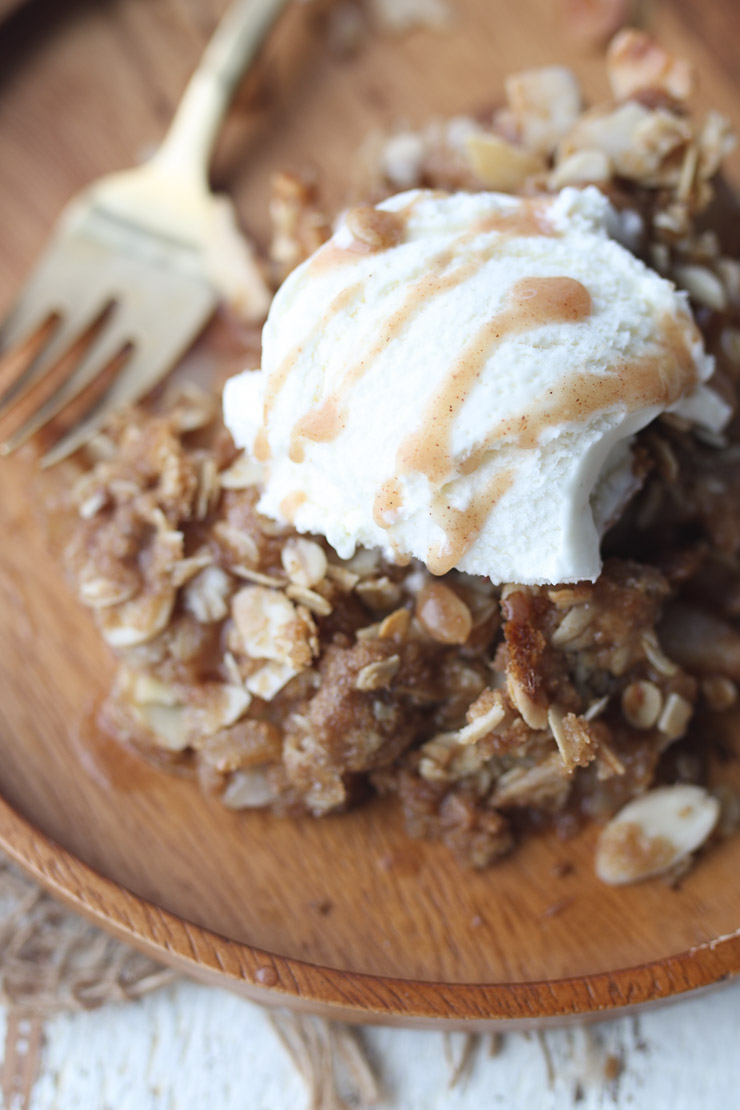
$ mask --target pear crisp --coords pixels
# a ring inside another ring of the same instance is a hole
[[[705,432],[670,413],[636,435],[631,500],[603,537],[603,571],[597,581],[547,586],[500,585],[454,570],[436,578],[416,559],[402,565],[368,548],[342,560],[324,539],[274,522],[258,511],[263,470],[258,459],[236,451],[220,420],[219,398],[188,385],[116,418],[83,456],[71,495],[76,519],[64,556],[79,598],[95,615],[101,636],[120,660],[116,683],[104,711],[107,728],[158,762],[190,768],[204,788],[232,809],[267,808],[280,815],[330,815],[384,794],[401,806],[410,836],[439,839],[467,864],[483,869],[508,852],[529,828],[550,827],[565,835],[586,820],[605,824],[597,872],[607,882],[627,882],[683,868],[721,823],[720,803],[706,786],[711,715],[733,708],[740,676],[740,426],[735,415],[722,434]],[[587,108],[574,74],[557,66],[520,73],[506,80],[506,103],[486,122],[464,116],[367,138],[355,168],[354,193],[370,204],[400,189],[493,190],[537,198],[570,187],[597,186],[631,229],[631,250],[687,294],[707,350],[717,361],[712,387],[735,411],[740,373],[740,267],[726,230],[738,209],[718,173],[734,139],[722,115],[691,116],[692,71],[642,33],[627,29],[613,39],[606,58],[613,99]],[[315,189],[288,173],[274,181],[269,267],[278,282],[329,237],[331,226]]]

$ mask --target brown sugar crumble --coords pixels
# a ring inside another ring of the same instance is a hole
[[[740,673],[740,637],[732,621],[740,615],[740,459],[737,419],[720,440],[666,415],[638,436],[636,494],[624,517],[605,537],[603,573],[595,583],[541,587],[498,585],[454,571],[435,579],[420,562],[399,566],[366,549],[342,561],[321,537],[303,536],[260,515],[260,462],[236,453],[220,421],[217,399],[188,386],[159,404],[123,413],[88,448],[69,495],[75,521],[64,556],[79,598],[94,612],[102,636],[121,661],[104,719],[117,736],[160,762],[193,768],[202,786],[229,807],[321,816],[350,808],[376,793],[397,798],[410,836],[440,839],[470,866],[485,867],[511,850],[523,828],[580,819],[604,820],[663,776],[667,750],[690,731],[696,707],[719,713],[735,704]],[[363,152],[364,195],[370,201],[407,187],[505,189],[529,196],[594,183],[640,227],[639,256],[689,293],[708,350],[716,357],[715,388],[733,404],[740,375],[740,263],[722,253],[722,217],[713,181],[731,141],[726,121],[716,112],[696,122],[685,109],[692,82],[687,68],[633,30],[614,41],[606,60],[615,98],[584,111],[575,78],[565,70],[532,70],[507,82],[508,104],[487,124],[461,119],[373,139]],[[289,174],[274,179],[272,264],[277,279],[309,255],[330,233],[314,192]],[[356,208],[350,220],[354,236],[372,251],[396,241],[400,230],[372,208]],[[631,850],[644,849],[636,829]]]

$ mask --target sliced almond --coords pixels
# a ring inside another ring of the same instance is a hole
[[[541,730],[548,727],[548,711],[546,706],[535,701],[527,691],[522,683],[511,674],[507,674],[507,689],[511,700],[525,722],[532,730]]]
[[[270,660],[300,668],[311,663],[312,654],[309,645],[310,628],[298,612],[294,604],[281,592],[258,585],[244,587],[232,600],[232,612],[236,628],[246,653],[253,659]]]
[[[241,490],[261,484],[263,480],[263,466],[245,452],[235,460],[229,468],[221,472],[220,477],[221,488],[228,490]]]
[[[521,186],[527,177],[545,171],[545,162],[541,157],[523,148],[519,147],[492,133],[480,132],[469,137],[466,142],[467,153],[472,169],[483,185],[487,188],[504,192],[513,192]]]
[[[720,809],[718,800],[700,787],[687,783],[653,789],[627,804],[602,831],[597,845],[595,865],[597,875],[605,884],[618,885],[640,881],[666,872],[698,849],[711,834],[718,820]]]
[[[333,605],[322,595],[315,591],[295,585],[292,585],[286,588],[286,596],[292,600],[305,607],[318,616],[327,617],[333,612]]]
[[[83,604],[91,608],[103,609],[122,604],[132,598],[137,592],[139,585],[135,573],[127,576],[122,575],[118,580],[108,579],[104,577],[81,576],[78,588],[78,595]]]
[[[692,67],[687,61],[674,57],[646,33],[632,28],[625,28],[614,37],[608,48],[606,60],[608,78],[615,98],[624,99],[642,90],[658,90],[679,101],[687,100],[691,96],[694,85],[694,75]]]
[[[596,757],[596,747],[588,723],[572,713],[565,714],[558,706],[550,706],[547,717],[549,728],[556,743],[565,769],[570,775],[577,766],[586,766]]]
[[[530,807],[556,810],[562,807],[570,791],[571,777],[564,767],[560,754],[556,752],[551,756],[532,767],[516,766],[505,772],[497,781],[491,800],[495,808]]]
[[[233,574],[240,578],[262,586],[278,590],[284,588],[287,584],[285,579],[259,572],[247,567],[239,565],[229,567]]]
[[[357,584],[356,593],[367,607],[378,613],[386,612],[401,605],[402,593],[401,587],[386,576],[365,579]]]
[[[410,624],[411,616],[408,610],[404,608],[399,608],[387,616],[377,627],[377,634],[378,638],[383,639],[405,640],[407,636]]]
[[[185,705],[168,706],[151,703],[138,707],[134,712],[135,719],[150,733],[156,746],[172,752],[185,751],[190,745],[190,731],[188,725],[188,711]]]
[[[326,576],[343,592],[350,593],[356,586],[360,580],[360,576],[344,567],[330,563],[327,567]]]
[[[556,647],[563,647],[577,640],[590,625],[594,618],[594,609],[586,605],[575,606],[566,613],[558,627],[551,636],[551,644]]]
[[[250,706],[251,694],[241,685],[234,685],[219,683],[206,683],[197,690],[197,701],[189,709],[191,731],[194,741],[198,738],[214,735],[222,729],[227,728],[241,718]]]
[[[271,782],[266,768],[258,767],[238,770],[231,774],[227,785],[220,797],[222,804],[231,809],[250,809],[263,808],[271,804],[278,796]]]
[[[172,569],[170,577],[173,586],[178,588],[183,586],[194,578],[200,571],[214,563],[215,556],[207,547],[203,547],[187,558],[180,560]]]
[[[213,528],[213,536],[229,557],[234,563],[251,568],[255,567],[259,561],[259,550],[256,542],[250,534],[243,530],[238,529],[221,520]]]
[[[735,147],[736,140],[731,121],[721,113],[714,111],[709,111],[697,136],[699,154],[698,159],[698,175],[700,179],[705,181],[714,176],[720,167],[723,160]]]
[[[660,689],[653,683],[646,681],[637,681],[628,685],[622,693],[621,702],[622,713],[630,725],[641,730],[645,730],[653,728],[658,720],[663,706],[663,699]]]
[[[399,655],[392,655],[386,659],[376,661],[367,665],[360,670],[357,676],[356,685],[357,689],[364,692],[387,688],[399,671],[401,662]]]
[[[189,746],[188,711],[178,690],[147,674],[125,666],[120,668],[116,681],[116,693],[140,726],[148,731],[156,745],[172,752],[183,751]]]
[[[297,668],[288,662],[272,661],[267,661],[246,679],[245,686],[250,693],[266,701],[271,701],[282,688],[293,678],[301,672],[302,668]]]
[[[301,537],[288,539],[281,550],[281,558],[282,564],[291,582],[297,586],[310,589],[323,580],[327,573],[328,565],[326,554],[322,547],[314,541]]]
[[[168,624],[174,607],[176,591],[168,587],[163,587],[155,594],[145,593],[120,605],[98,611],[98,620],[103,637],[110,646],[117,648],[128,648],[147,643],[160,633]]]
[[[609,159],[610,165],[616,174],[649,186],[677,185],[682,169],[681,153],[693,137],[692,126],[687,120],[663,108],[651,109],[636,101],[627,101],[613,107],[592,109],[581,116],[559,146],[557,159],[558,163],[579,151],[600,151]]]
[[[581,91],[574,73],[565,67],[552,65],[524,71],[506,78],[505,85],[507,99],[523,143],[528,150],[547,156],[575,122],[581,111]]]
[[[465,644],[472,630],[473,624],[470,609],[454,590],[439,581],[430,581],[421,591],[416,600],[416,613],[426,632],[436,641],[448,644]]]
[[[469,710],[469,723],[459,730],[456,736],[457,743],[464,746],[474,744],[497,728],[506,720],[511,720],[511,712],[507,708],[501,690],[482,695],[478,700],[479,704],[485,698],[491,702],[482,712],[472,717]]]
[[[667,677],[675,676],[680,668],[665,654],[658,641],[656,634],[651,630],[643,633],[641,640],[642,646],[646,656],[653,668],[660,674]]]
[[[100,488],[92,490],[85,498],[79,501],[78,508],[79,515],[84,519],[91,519],[97,515],[107,504],[109,500],[107,490]]]
[[[211,623],[224,619],[228,612],[228,602],[232,589],[233,579],[220,566],[212,565],[206,567],[187,584],[182,593],[184,607],[201,623]]]
[[[567,186],[579,186],[587,184],[596,184],[609,181],[611,176],[611,164],[606,154],[602,150],[587,149],[577,151],[560,161],[551,172],[548,178],[548,188],[557,191]]]
[[[718,312],[724,311],[728,306],[728,297],[724,286],[720,278],[707,267],[693,263],[674,266],[671,276],[679,287],[685,289],[696,304],[706,307]]]
[[[708,705],[714,711],[725,711],[736,704],[738,696],[738,690],[736,684],[731,680],[721,675],[716,675],[704,679],[701,684],[701,690]]]
[[[693,712],[693,707],[691,701],[673,691],[668,697],[664,707],[657,721],[657,728],[671,741],[678,739],[685,735]]]

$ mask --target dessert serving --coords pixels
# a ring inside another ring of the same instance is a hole
[[[362,154],[363,198],[338,215],[333,234],[309,186],[286,174],[275,179],[272,269],[284,276],[264,326],[261,364],[227,381],[221,400],[188,386],[122,416],[91,443],[71,493],[77,518],[65,553],[81,601],[94,610],[103,637],[121,658],[115,689],[104,710],[105,727],[156,760],[189,769],[227,806],[325,817],[383,795],[398,799],[410,835],[438,838],[475,868],[492,864],[533,828],[566,834],[590,819],[602,823],[595,868],[606,883],[678,874],[707,840],[728,830],[737,805],[711,771],[712,714],[732,708],[739,676],[740,492],[735,407],[740,361],[740,266],[727,247],[727,189],[715,179],[732,139],[723,116],[690,117],[691,71],[639,32],[621,32],[606,59],[614,100],[585,110],[575,76],[560,67],[529,71],[506,81],[507,104],[486,121],[458,119],[368,140]]]

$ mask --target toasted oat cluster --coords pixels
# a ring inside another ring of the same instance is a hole
[[[419,562],[400,567],[365,549],[343,561],[321,540],[276,525],[259,514],[260,466],[234,450],[218,418],[218,400],[191,387],[157,406],[124,414],[96,440],[72,493],[77,521],[65,555],[81,601],[95,611],[101,634],[121,659],[115,688],[106,708],[107,723],[119,737],[160,760],[192,766],[205,788],[231,808],[269,807],[280,813],[331,814],[378,793],[398,797],[411,835],[439,838],[471,865],[483,868],[510,849],[522,828],[549,822],[566,832],[584,817],[605,821],[636,796],[645,796],[627,831],[608,831],[601,877],[620,883],[680,865],[715,826],[714,799],[696,798],[689,833],[673,828],[685,810],[652,785],[703,781],[711,731],[704,725],[701,744],[685,741],[697,711],[721,712],[735,704],[740,673],[740,532],[740,451],[732,424],[726,441],[702,439],[685,423],[667,416],[640,435],[637,455],[642,486],[625,516],[605,538],[605,568],[598,582],[554,587],[503,586],[455,572],[434,579]],[[506,82],[507,104],[488,125],[461,119],[374,139],[363,155],[366,199],[417,185],[536,193],[595,183],[623,210],[632,209],[645,259],[689,292],[709,349],[717,358],[716,388],[732,403],[740,376],[740,264],[723,252],[713,179],[731,142],[727,122],[716,113],[697,123],[687,113],[691,71],[642,35],[628,30],[614,40],[607,56],[614,101],[585,111],[574,75],[556,67],[519,74]],[[279,277],[313,251],[330,230],[308,185],[282,174],[274,186],[272,263]]]

